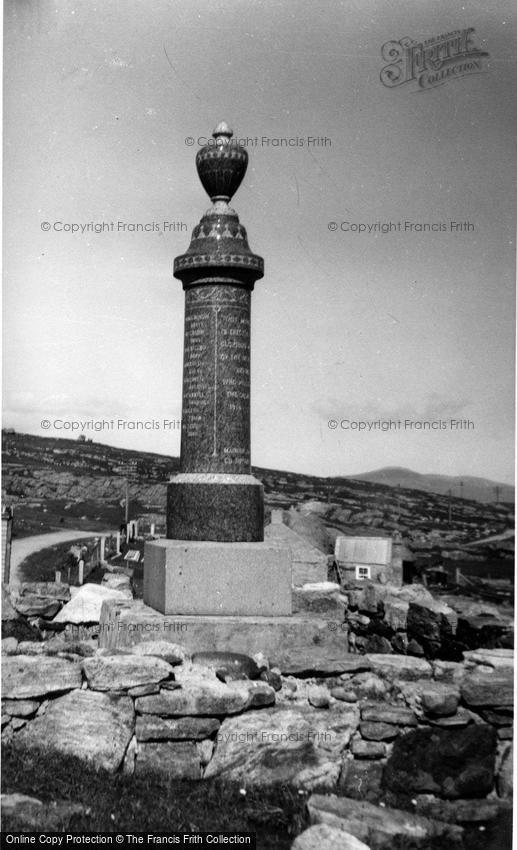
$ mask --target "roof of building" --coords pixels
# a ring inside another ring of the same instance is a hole
[[[283,541],[289,546],[294,561],[313,562],[318,563],[327,560],[327,555],[317,548],[310,544],[310,542],[283,523],[273,523],[264,527],[264,535],[266,539],[275,539]]]
[[[337,536],[335,546],[335,557],[338,562],[370,565],[374,565],[386,566],[390,564],[392,559],[392,542],[391,538],[385,537],[353,537]]]

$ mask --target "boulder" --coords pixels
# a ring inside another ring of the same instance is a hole
[[[429,662],[423,659],[407,656],[380,654],[369,654],[367,657],[375,674],[391,682],[395,682],[401,680],[412,681],[418,679],[431,678],[432,674],[432,668]]]
[[[308,700],[311,705],[317,708],[328,708],[330,703],[330,694],[327,688],[322,686],[314,686],[309,689]]]
[[[135,767],[135,774],[145,776],[152,774],[162,774],[168,778],[196,780],[201,778],[201,765],[200,756],[194,741],[163,741],[159,743],[139,743],[138,748]]]
[[[16,743],[23,747],[52,750],[67,755],[71,755],[111,772],[115,772],[122,763],[126,749],[133,735],[134,719],[132,700],[125,696],[116,698],[111,695],[87,690],[76,690],[50,702],[44,714],[31,721],[17,736]]]
[[[387,624],[394,632],[399,631],[406,631],[407,625],[407,618],[409,606],[408,602],[402,599],[395,597],[389,597],[384,602],[384,619]]]
[[[439,728],[419,728],[396,739],[385,770],[384,779],[385,786],[391,791],[408,795],[415,793],[433,793],[448,799],[477,797],[487,795],[493,789],[496,748],[496,734],[493,728],[485,724],[473,724],[467,727],[452,730]]]
[[[91,689],[98,691],[123,690],[141,685],[156,684],[173,676],[173,669],[171,665],[159,658],[152,656],[130,655],[121,655],[117,654],[112,656],[107,655],[87,658],[82,663],[82,668]]]
[[[426,719],[429,724],[443,728],[451,728],[466,726],[474,721],[478,723],[479,719],[478,716],[473,714],[462,706],[459,706],[455,714],[443,717],[428,715]]]
[[[434,682],[428,685],[421,693],[421,705],[426,714],[442,717],[447,717],[455,714],[458,707],[459,699],[459,691],[454,685],[450,685],[446,683]]]
[[[381,699],[385,697],[389,689],[389,687],[384,680],[374,673],[367,672],[357,674],[348,682],[349,686],[359,698],[376,699]],[[391,657],[389,656],[381,656],[384,657]]]
[[[329,795],[314,794],[308,799],[309,820],[314,824],[325,824],[348,831],[360,840],[379,850],[393,850],[394,846],[420,847],[426,850],[431,846],[431,842],[441,842],[441,846],[451,848],[455,847],[460,848],[463,831],[461,827],[430,819],[407,812],[387,807],[377,806],[367,801]]]
[[[220,721],[216,718],[192,717],[184,717],[176,719],[166,719],[150,715],[137,716],[136,727],[136,737],[138,741],[179,740],[200,740],[208,737],[217,732],[220,726]]]
[[[380,722],[362,721],[359,726],[359,729],[362,737],[368,741],[392,741],[399,733],[398,727],[388,723]]]
[[[357,694],[352,690],[348,688],[340,686],[335,687],[331,688],[330,693],[331,697],[340,701],[351,703],[356,703],[358,700]]]
[[[12,655],[16,654],[18,645],[18,640],[14,637],[8,637],[2,639],[1,644],[1,655]]]
[[[226,781],[236,781],[250,785],[266,785],[286,782],[298,787],[310,789],[316,787],[335,788],[341,768],[342,754],[358,724],[358,711],[354,708],[332,712],[325,712],[307,707],[277,708],[264,712],[251,711],[238,717],[231,717],[224,720],[217,734],[215,753],[205,773],[205,778],[223,776]]]
[[[440,681],[458,683],[463,679],[466,674],[466,668],[463,663],[443,660],[433,660],[432,664],[435,680]]]
[[[367,800],[371,802],[377,802],[381,797],[383,792],[381,787],[384,764],[376,760],[346,759],[338,783],[339,794],[343,796],[361,800]]]
[[[63,623],[69,623],[78,625],[92,623],[99,623],[102,603],[107,600],[117,600],[121,601],[127,599],[127,595],[121,591],[89,583],[80,587],[71,601],[64,605],[52,622]]]
[[[351,743],[350,750],[354,757],[358,759],[378,759],[386,757],[386,747],[383,742],[363,740],[360,738],[354,738]]]
[[[495,706],[504,707],[513,705],[513,676],[510,668],[505,668],[491,673],[487,673],[475,671],[464,678],[461,684],[461,696],[468,707],[486,707]]]
[[[156,714],[165,716],[206,715],[210,716],[232,714],[242,711],[247,707],[250,699],[250,693],[243,683],[232,683],[232,686],[213,680],[207,679],[203,681],[185,682],[180,689],[169,691],[161,690],[159,694],[146,696],[137,698],[135,705],[137,712],[143,714]]]
[[[374,633],[367,638],[365,648],[367,654],[371,653],[375,654],[392,653],[393,649],[389,640],[385,637]]]
[[[438,652],[441,646],[451,640],[456,633],[458,624],[458,617],[455,611],[441,601],[433,599],[418,603],[410,603],[407,616],[407,633],[409,638],[417,641],[424,649],[428,655],[433,656]]]
[[[297,837],[291,846],[291,850],[371,850],[368,846],[349,833],[338,828],[332,827],[325,824],[317,824],[307,829]]]
[[[61,606],[60,601],[53,599],[42,598],[30,595],[17,599],[15,603],[15,607],[19,614],[29,617],[41,617],[51,619],[60,610]]]
[[[48,694],[63,692],[81,687],[82,680],[80,666],[63,659],[33,656],[16,655],[5,657],[2,664],[2,693],[4,699],[28,699],[44,696]]]
[[[275,689],[267,683],[262,681],[242,681],[238,683],[240,688],[244,684],[248,692],[248,701],[245,707],[247,709],[274,705],[276,700]]]

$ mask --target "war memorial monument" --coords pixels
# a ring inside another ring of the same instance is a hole
[[[264,651],[286,669],[309,669],[326,658],[334,670],[336,663],[347,651],[347,631],[332,632],[327,627],[328,612],[318,611],[318,591],[294,586],[291,549],[287,543],[273,534],[264,540],[264,501],[262,484],[250,473],[250,341],[251,295],[256,281],[264,276],[263,259],[250,250],[245,229],[229,203],[244,178],[248,161],[247,150],[232,141],[233,132],[224,121],[215,128],[212,142],[199,150],[196,157],[198,175],[213,204],[194,228],[188,251],[175,259],[174,276],[181,280],[185,294],[185,309],[181,452],[180,471],[168,484],[167,511],[167,538],[146,543],[143,603],[109,603],[105,609],[101,645],[126,645],[146,638],[146,625],[172,641],[179,638],[170,623],[181,617],[181,642],[189,651],[216,650],[244,652]],[[324,581],[327,576],[310,569],[299,584]]]

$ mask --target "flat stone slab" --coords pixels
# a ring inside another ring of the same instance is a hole
[[[134,716],[132,701],[129,697],[114,698],[110,695],[86,690],[77,690],[50,702],[45,713],[29,723],[17,734],[16,741],[30,748],[48,748],[64,754],[75,756],[111,772],[116,771],[122,762],[126,749],[133,734]]]
[[[204,677],[188,671],[182,674],[174,689],[168,690],[166,682],[159,694],[137,699],[136,708],[140,713],[176,716],[218,715],[231,714],[249,709],[273,705],[275,701],[275,690],[263,681],[231,681],[226,684],[213,677]]]
[[[136,655],[107,655],[87,658],[81,664],[90,688],[97,691],[106,691],[132,688],[140,685],[155,684],[173,677],[173,667],[162,659],[151,656]]]
[[[513,677],[511,668],[502,669],[498,668],[492,673],[484,673],[476,671],[466,676],[461,684],[461,696],[468,707],[502,706],[512,706],[514,698]]]
[[[208,617],[164,615],[138,600],[127,602],[108,600],[103,606],[99,631],[99,646],[110,649],[125,648],[144,642],[149,635],[156,639],[179,643],[189,654],[210,651],[217,647],[218,651],[236,652],[251,656],[260,650],[268,659],[271,667],[278,667],[283,674],[303,674],[318,673],[331,675],[359,669],[364,670],[370,666],[367,660],[356,659],[348,653],[348,634],[346,629],[329,629],[326,619],[297,615],[282,617]]]
[[[147,543],[145,547],[144,602],[164,614],[185,615],[258,615],[262,616],[289,615],[292,610],[292,580],[291,557],[289,549],[275,542],[256,542],[224,543],[208,541],[170,540],[166,539]]]
[[[148,742],[139,744],[136,758],[135,771],[136,775],[147,775],[154,773],[162,774],[170,778],[196,780],[201,778],[201,756],[195,742],[189,741],[162,741],[154,743]]]
[[[380,654],[367,654],[366,657],[371,664],[371,668],[377,675],[390,681],[404,680],[410,681],[432,677],[432,665],[427,661],[416,657],[382,653]]]
[[[417,718],[413,711],[407,708],[380,703],[375,705],[364,705],[361,709],[361,717],[363,721],[376,722],[381,722],[387,724],[416,727],[417,725]]]
[[[2,664],[2,695],[4,699],[29,699],[80,688],[82,681],[81,670],[78,664],[59,658],[36,656],[17,655],[4,657]]]
[[[137,717],[136,726],[136,737],[138,741],[181,740],[200,740],[208,737],[217,732],[220,726],[219,718],[203,717],[182,717],[175,719],[167,719],[147,714]]]

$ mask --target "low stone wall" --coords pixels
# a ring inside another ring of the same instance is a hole
[[[376,800],[386,792],[410,795],[434,794],[448,800],[486,796],[495,793],[506,799],[510,788],[513,688],[513,653],[504,650],[471,652],[462,663],[425,660],[395,655],[368,655],[349,660],[346,673],[324,679],[299,679],[268,668],[267,660],[223,653],[201,654],[189,658],[179,645],[153,640],[138,644],[129,652],[98,650],[93,640],[71,644],[57,637],[44,643],[4,641],[2,718],[3,738],[32,748],[44,744],[91,761],[110,771],[157,771],[192,779],[222,775],[246,784],[288,781],[303,789],[339,790],[345,796]]]
[[[461,661],[422,658],[393,653],[344,654],[329,667],[324,658],[312,673],[275,668],[262,653],[252,656],[228,652],[196,652],[194,646],[154,638],[153,633],[130,646],[99,648],[99,638],[72,639],[81,632],[80,617],[100,619],[101,602],[110,591],[115,606],[133,605],[122,589],[126,579],[110,577],[111,589],[83,589],[53,618],[68,623],[61,632],[44,631],[45,640],[19,640],[13,635],[2,640],[2,738],[16,747],[53,750],[80,758],[112,773],[150,773],[194,780],[219,777],[246,786],[288,782],[305,794],[319,792],[308,804],[320,850],[324,848],[322,836],[338,818],[339,829],[375,848],[392,847],[393,835],[403,835],[417,846],[422,836],[434,835],[446,846],[454,846],[464,824],[489,821],[510,804],[512,789],[513,651],[505,648],[465,650]],[[295,593],[296,610],[325,615],[334,627],[355,613],[352,597],[347,610],[330,586]],[[21,593],[14,603],[26,607],[27,594]],[[38,589],[52,600],[54,591],[45,586]],[[311,846],[298,837],[297,850]],[[33,625],[39,603],[34,601]],[[78,623],[71,629],[72,615]]]
[[[422,585],[408,585],[401,587],[371,582],[349,582],[341,591],[347,602],[346,621],[350,631],[350,647],[357,652],[409,654],[416,657],[437,658],[460,661],[464,651],[481,647],[499,648],[513,648],[514,631],[513,626],[513,613],[503,614],[496,605],[461,597],[435,597]]]

